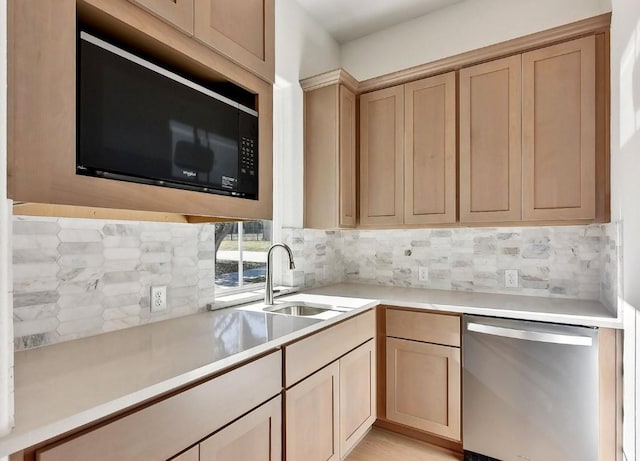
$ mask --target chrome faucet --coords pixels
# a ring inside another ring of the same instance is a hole
[[[289,259],[289,269],[294,269],[295,265],[292,251],[288,245],[281,243],[274,243],[269,249],[267,253],[266,270],[265,295],[264,301],[266,305],[273,305],[273,297],[272,254],[273,250],[277,247],[282,247],[287,251]]]

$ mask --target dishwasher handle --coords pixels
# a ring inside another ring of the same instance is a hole
[[[503,327],[470,322],[466,325],[468,331],[491,335],[531,341],[557,344],[583,346],[593,346],[593,338],[588,336],[561,334],[526,330]]]

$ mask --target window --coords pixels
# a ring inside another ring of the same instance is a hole
[[[272,221],[250,221],[246,222],[215,223],[215,243],[216,247],[215,264],[215,283],[217,293],[235,290],[253,288],[264,283],[266,276],[266,262],[267,252],[272,242]]]

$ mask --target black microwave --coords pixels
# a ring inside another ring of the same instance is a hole
[[[78,40],[78,62],[77,141],[76,174],[87,175],[184,189],[258,200],[258,115],[256,111],[172,71],[105,41],[85,31],[81,31]]]

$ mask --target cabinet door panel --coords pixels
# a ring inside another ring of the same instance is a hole
[[[370,225],[384,225],[403,224],[403,136],[404,128],[403,87],[398,86],[362,95],[360,101],[360,170],[361,196],[360,223],[365,226]]]
[[[339,362],[334,362],[290,389],[286,391],[286,460],[321,461],[333,461],[339,459],[339,423],[338,419],[339,409]]]
[[[591,36],[523,54],[523,163],[524,201],[523,216],[525,220],[546,220],[591,219],[595,218],[595,38]]]
[[[456,440],[460,440],[461,385],[460,380],[460,352],[458,348],[391,338],[387,338],[387,397],[386,412],[389,420]]]
[[[281,451],[281,398],[277,397],[200,443],[200,461],[236,461],[240,460],[263,461],[278,461],[282,460]]]
[[[521,217],[521,57],[517,55],[460,70],[460,222],[520,221]]]
[[[194,26],[194,0],[130,0],[159,17],[182,30],[188,34],[193,36]]]
[[[405,85],[405,137],[404,224],[455,223],[456,219],[456,111],[455,72],[425,79]]]
[[[195,25],[194,34],[197,39],[214,48],[270,82],[274,82],[274,0],[246,0],[231,2],[227,0],[195,0]]]
[[[170,461],[200,461],[199,448],[199,444],[171,459]]]
[[[340,161],[339,182],[340,189],[339,193],[340,209],[339,223],[340,227],[355,227],[356,215],[356,101],[355,94],[341,84],[340,89],[339,128],[339,157]]]
[[[364,344],[340,359],[340,454],[342,458],[353,448],[366,433],[376,419],[376,355],[374,339]]]

